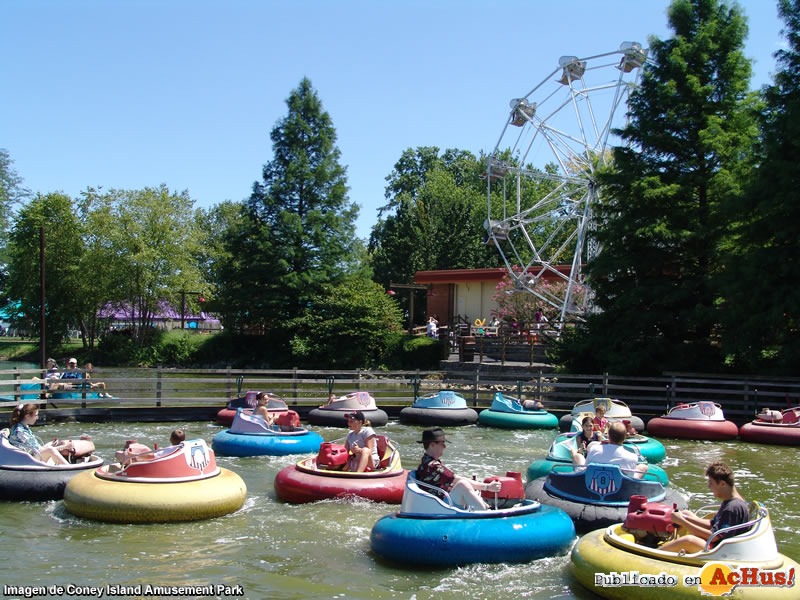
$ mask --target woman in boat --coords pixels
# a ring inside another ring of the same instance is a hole
[[[257,401],[257,405],[254,411],[254,415],[262,417],[266,422],[267,425],[274,425],[274,417],[269,412],[267,408],[269,401],[268,395],[263,392],[258,392],[256,397]]]
[[[702,519],[690,510],[672,511],[672,521],[688,533],[659,547],[659,550],[686,553],[694,553],[704,549],[709,538],[718,530],[747,523],[750,519],[748,506],[735,487],[734,475],[729,466],[723,462],[717,461],[708,466],[705,472],[709,488],[715,497],[722,500],[719,510],[711,519]],[[732,530],[714,538],[714,543],[719,543],[722,539],[743,533],[745,530]]]
[[[58,465],[69,464],[61,452],[69,452],[72,448],[72,444],[69,440],[60,443],[56,440],[50,443],[44,444],[32,433],[31,428],[38,418],[39,409],[34,403],[18,404],[14,410],[10,419],[11,428],[8,439],[11,444],[25,451],[44,462],[51,460]]]
[[[594,432],[593,425],[593,418],[589,416],[585,416],[581,422],[582,430],[576,437],[576,444],[577,452],[585,457],[590,443],[599,441],[598,435]]]
[[[362,411],[355,411],[345,415],[350,430],[345,441],[345,446],[350,456],[348,464],[344,466],[343,471],[362,472],[366,471],[368,466],[372,469],[377,469],[380,463],[380,458],[378,454],[376,439],[376,434],[365,417]]]

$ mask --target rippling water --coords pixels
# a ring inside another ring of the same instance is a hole
[[[276,500],[272,483],[277,472],[298,457],[218,458],[219,465],[238,472],[248,486],[247,504],[235,514],[207,521],[174,524],[122,525],[99,523],[73,517],[65,511],[62,502],[32,503],[0,503],[0,557],[6,585],[192,585],[215,584],[242,585],[245,598],[404,598],[408,599],[521,598],[594,598],[570,578],[568,556],[553,557],[521,565],[473,565],[462,568],[427,570],[400,568],[380,562],[370,553],[369,534],[374,521],[395,509],[387,505],[330,501],[294,506]],[[733,466],[744,498],[760,499],[769,507],[781,552],[800,559],[800,509],[798,502],[797,449],[730,442],[665,441],[668,457],[664,464],[673,485],[689,495],[691,508],[713,502],[702,473],[706,464],[721,458]],[[525,473],[530,462],[543,456],[556,432],[509,431],[474,426],[449,429],[445,462],[461,475],[487,476],[511,470]],[[149,445],[166,446],[170,431],[180,424],[89,424],[68,423],[36,428],[41,438],[65,438],[85,433],[93,435],[99,454],[109,459],[127,438],[135,437]],[[422,448],[416,442],[422,428],[391,423],[381,430],[399,442],[405,467],[416,467]],[[210,440],[222,427],[208,423],[187,423],[187,436]],[[343,436],[344,429],[321,428],[317,430],[329,441]]]

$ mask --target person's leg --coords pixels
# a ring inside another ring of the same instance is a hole
[[[636,467],[636,472],[632,476],[636,479],[642,479],[648,470],[648,465],[645,463],[639,463]]]
[[[449,492],[451,497],[456,504],[462,507],[471,508],[474,510],[484,510],[488,509],[488,505],[483,500],[478,493],[470,484],[464,481],[458,481]]]
[[[54,448],[50,446],[47,446],[40,448],[39,453],[43,462],[47,462],[51,458],[55,464],[68,464],[68,461]]]
[[[366,469],[370,459],[371,459],[371,451],[369,447],[364,447],[359,450],[359,457],[357,469],[356,468],[357,472],[364,472]]]
[[[657,548],[660,550],[674,552],[680,552],[682,551],[688,554],[695,553],[704,549],[707,541],[695,535],[686,535],[665,543]]]

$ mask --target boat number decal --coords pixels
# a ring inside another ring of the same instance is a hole
[[[451,396],[447,396],[443,395],[440,398],[440,400],[441,404],[448,405],[453,405],[455,402],[455,398]]]
[[[360,392],[358,395],[358,400],[359,404],[365,407],[369,406],[370,402],[369,397],[366,393]]]
[[[207,448],[203,445],[189,447],[189,456],[187,462],[188,465],[192,468],[202,471],[210,464],[210,457]]]
[[[709,417],[713,416],[715,412],[715,407],[712,402],[704,401],[699,402],[699,407],[702,414]]]
[[[587,488],[602,498],[610,494],[614,493],[619,489],[621,482],[621,474],[618,470],[613,472],[603,469],[588,469],[586,475],[586,484]]]

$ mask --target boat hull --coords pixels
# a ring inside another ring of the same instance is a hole
[[[545,411],[513,412],[503,412],[490,409],[485,409],[479,415],[479,423],[486,426],[509,429],[550,429],[558,427],[558,418],[554,415]]]
[[[277,497],[284,501],[292,503],[305,503],[334,498],[349,498],[358,497],[377,502],[401,504],[406,482],[407,471],[402,470],[391,473],[375,475],[368,473],[343,473],[327,475],[299,470],[295,465],[290,465],[281,470],[275,477],[274,486]]]
[[[64,502],[68,511],[77,516],[105,522],[130,523],[145,523],[202,520],[221,516],[238,510],[244,503],[247,491],[244,481],[235,473],[226,469],[220,469],[219,475],[207,478],[173,483],[142,483],[126,481],[112,481],[98,477],[95,470],[81,473],[70,481],[64,494]]]
[[[529,482],[525,489],[526,497],[546,505],[557,507],[566,513],[574,522],[576,531],[580,534],[624,521],[627,515],[627,505],[621,506],[613,506],[570,500],[556,495],[544,488],[548,478],[541,478]],[[685,498],[676,491],[671,489],[664,489],[665,497],[659,501],[669,505],[676,504],[679,510],[688,508],[688,504]]]
[[[370,537],[371,549],[384,560],[407,565],[452,566],[473,563],[525,562],[566,552],[575,540],[575,531],[572,522],[564,512],[552,507],[542,506],[537,512],[510,517],[503,511],[497,511],[497,517],[478,516],[474,518],[438,518],[405,516],[395,513],[383,517],[374,525]]]
[[[735,439],[740,431],[733,422],[725,420],[721,421],[683,419],[660,417],[656,417],[647,422],[647,432],[658,437],[698,440],[722,441]]]
[[[346,414],[353,411],[353,409],[329,409],[321,407],[310,411],[307,418],[309,424],[320,426],[330,426],[347,428],[347,423]],[[380,409],[355,409],[362,411],[366,419],[370,421],[371,426],[385,426],[388,422],[388,416],[386,412]]]
[[[402,409],[400,413],[400,421],[404,423],[412,423],[424,425],[461,426],[475,424],[478,420],[478,414],[473,408],[421,408],[410,406]]]
[[[70,480],[82,473],[93,470],[102,465],[104,461],[98,457],[94,457],[87,462],[65,466],[55,466],[44,468],[28,468],[8,466],[0,466],[0,500],[7,501],[36,501],[59,500],[64,497],[65,490]]]
[[[797,424],[789,425],[751,422],[744,425],[739,429],[739,436],[743,441],[779,445],[800,445],[800,428]]]
[[[610,545],[604,538],[604,528],[587,534],[580,539],[571,552],[572,571],[576,578],[584,587],[605,598],[624,600],[663,600],[705,598],[710,596],[702,594],[697,585],[691,586],[684,586],[684,576],[697,576],[701,570],[695,565],[684,565],[628,552]],[[599,573],[628,573],[636,570],[641,574],[659,575],[663,573],[677,578],[677,585],[673,587],[655,587],[633,586],[603,587],[596,583],[595,575]],[[723,597],[744,600],[760,600],[797,598],[797,591],[795,587],[735,587],[732,594]],[[782,571],[792,568],[798,571],[798,563],[780,554],[783,559]],[[759,566],[756,564],[748,563],[748,566]]]
[[[222,455],[243,457],[252,456],[283,456],[291,454],[297,454],[317,452],[323,440],[321,436],[315,432],[309,431],[301,435],[259,434],[233,433],[228,430],[224,430],[215,435],[212,441],[212,447],[214,451]]]

